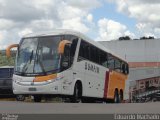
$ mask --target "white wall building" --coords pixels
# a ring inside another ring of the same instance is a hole
[[[153,82],[148,82],[150,83],[154,83],[154,78],[156,79],[155,82],[158,78],[159,82],[160,80],[160,39],[148,39],[144,40],[124,40],[106,41],[102,41],[98,42],[100,43],[117,55],[128,61],[130,66],[130,71],[129,78],[126,84],[125,100],[129,98],[129,87],[131,86],[132,88],[135,87],[139,86],[139,81],[143,80],[144,81],[149,81],[153,80]],[[159,83],[157,84],[160,84],[160,82]],[[137,89],[136,87],[135,89]],[[145,82],[144,83],[145,85]]]

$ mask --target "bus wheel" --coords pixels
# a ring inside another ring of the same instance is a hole
[[[119,103],[119,97],[118,90],[116,88],[114,95],[114,103]]]
[[[93,98],[89,98],[86,97],[82,98],[81,97],[81,102],[84,103],[95,103],[95,100]]]
[[[123,92],[124,91],[120,90],[119,100],[120,104],[123,100]]]
[[[78,81],[75,85],[74,89],[74,93],[72,97],[71,98],[71,102],[73,103],[77,103],[81,102],[82,91],[82,87],[80,83]]]
[[[42,97],[39,95],[34,95],[34,102],[41,102]]]
[[[24,101],[25,100],[25,96],[23,95],[16,95],[16,100],[19,101]]]

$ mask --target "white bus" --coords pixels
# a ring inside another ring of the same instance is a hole
[[[27,95],[34,95],[34,102],[40,102],[42,97],[49,95],[66,97],[70,99],[71,102],[90,102],[97,99],[100,100],[105,101],[109,99],[114,100],[114,102],[119,102],[123,100],[123,94],[125,86],[125,81],[127,80],[128,70],[128,63],[114,55],[108,50],[95,41],[91,40],[87,37],[81,33],[69,30],[56,30],[49,33],[45,33],[33,34],[27,35],[22,38],[19,44],[15,44],[8,47],[6,51],[7,56],[10,57],[10,49],[14,47],[18,47],[17,52],[15,63],[15,69],[13,77],[13,90],[14,94]]]

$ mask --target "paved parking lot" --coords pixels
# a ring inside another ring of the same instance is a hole
[[[160,102],[144,103],[131,103],[113,104],[95,103],[85,104],[87,103],[43,103],[26,102],[10,101],[0,101],[0,113],[7,113],[30,114],[101,114],[120,113],[160,113]]]

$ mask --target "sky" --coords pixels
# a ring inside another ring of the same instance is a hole
[[[55,29],[70,29],[78,31],[83,33],[92,39],[96,41],[106,41],[115,40],[123,36],[130,36],[130,38],[135,39],[139,38],[143,36],[153,36],[156,38],[160,38],[160,0],[0,0],[0,49],[5,49],[9,45],[15,43],[19,43],[19,42],[23,35],[43,31],[52,31]]]

